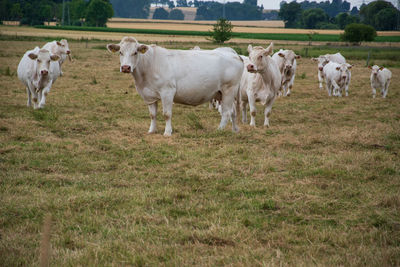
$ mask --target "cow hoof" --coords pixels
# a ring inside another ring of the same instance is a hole
[[[164,135],[166,137],[170,137],[172,133],[168,132],[164,132],[163,136]]]

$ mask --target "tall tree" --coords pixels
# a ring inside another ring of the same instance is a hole
[[[397,19],[400,14],[398,10],[394,7],[392,3],[381,0],[380,0],[369,3],[371,4],[362,6],[360,10],[360,15],[362,23],[368,24],[380,30],[393,30],[393,21],[396,21],[396,27],[397,25]],[[388,9],[387,10],[381,13],[384,9]]]
[[[106,24],[107,20],[113,16],[113,10],[112,6],[108,1],[104,0],[91,0],[87,8],[86,17],[85,16],[86,22],[86,24],[90,26],[102,27],[106,26]]]
[[[283,3],[279,11],[279,17],[283,19],[285,24],[285,28],[295,28],[299,26],[299,23],[302,11],[301,6],[300,4],[294,1],[290,3]]]
[[[327,22],[329,18],[325,11],[320,8],[316,8],[314,9],[309,9],[304,11],[302,15],[302,20],[303,26],[307,29],[312,29],[317,28],[317,25],[318,23]]]
[[[184,20],[184,16],[183,12],[179,9],[172,9],[169,14],[168,19],[173,20]]]
[[[156,8],[153,14],[153,19],[161,19],[165,20],[168,19],[168,15],[169,15],[168,11],[167,11],[163,8]]]

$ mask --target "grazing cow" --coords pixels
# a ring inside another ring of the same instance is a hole
[[[296,59],[300,59],[300,56],[295,54],[292,50],[283,50],[281,49],[273,55],[272,58],[277,64],[281,73],[282,79],[281,90],[283,91],[283,95],[286,96],[290,96],[291,90],[293,86],[294,82],[297,65],[297,63]]]
[[[281,74],[277,64],[270,56],[273,52],[273,42],[265,49],[259,46],[256,47],[248,46],[249,57],[243,57],[246,67],[244,71],[240,85],[241,97],[242,119],[243,123],[247,123],[247,103],[249,103],[250,108],[251,120],[250,125],[255,126],[256,107],[255,103],[260,102],[265,106],[264,117],[264,126],[269,127],[269,119],[268,117],[271,111],[274,102],[278,94],[278,92],[281,86]]]
[[[346,91],[346,96],[348,96],[348,88],[350,81],[351,72],[350,71],[353,65],[346,63],[341,64],[333,62],[330,62],[324,66],[323,70],[323,74],[325,78],[326,88],[330,97],[333,93],[332,95],[342,97],[342,90],[345,89]]]
[[[392,75],[391,71],[389,69],[375,65],[374,66],[370,66],[368,67],[372,70],[370,78],[372,91],[373,98],[375,98],[376,94],[376,89],[381,89],[381,94],[383,98],[386,98],[388,91],[388,87],[389,87]]]
[[[238,131],[236,123],[236,113],[232,108],[234,99],[237,94],[243,68],[243,63],[237,54],[226,49],[204,50],[170,50],[154,45],[140,44],[134,37],[124,37],[119,44],[108,44],[107,49],[111,52],[120,52],[120,72],[131,73],[134,79],[137,90],[149,108],[151,123],[148,133],[154,133],[156,129],[157,102],[161,99],[166,124],[164,136],[170,136],[172,132],[171,120],[173,103],[191,105],[195,106],[209,101],[220,91],[222,95],[222,114],[219,129],[223,129],[231,116],[233,131]]]
[[[52,74],[51,61],[57,61],[61,58],[57,55],[51,55],[49,51],[38,47],[34,49],[26,52],[22,58],[17,68],[18,78],[25,84],[28,96],[27,106],[32,106],[31,99],[33,94],[34,109],[43,108],[44,104],[41,100],[46,97],[47,92],[49,91],[52,84]]]
[[[339,53],[333,54],[320,55],[318,58],[312,58],[312,60],[318,62],[318,72],[319,88],[322,89],[323,89],[323,85],[322,84],[324,80],[323,71],[324,66],[330,62],[335,62],[341,64],[346,62],[345,58],[338,52]]]

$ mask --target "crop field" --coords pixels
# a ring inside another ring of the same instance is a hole
[[[256,128],[241,124],[239,134],[229,130],[216,131],[221,116],[206,104],[195,107],[174,104],[172,122],[174,131],[171,138],[163,138],[164,120],[158,113],[158,133],[146,135],[150,121],[147,107],[137,93],[131,76],[119,72],[119,59],[105,50],[106,41],[96,40],[87,41],[70,40],[70,47],[74,60],[63,64],[63,74],[53,86],[44,109],[34,110],[26,106],[26,91],[16,76],[16,67],[25,51],[44,44],[48,38],[4,36],[0,39],[0,93],[2,97],[0,110],[0,266],[37,266],[43,257],[53,266],[222,266],[338,266],[399,266],[400,260],[400,69],[398,65],[399,49],[388,50],[388,56],[371,57],[374,64],[390,66],[393,76],[387,99],[372,99],[369,79],[370,71],[365,66],[364,54],[349,60],[354,65],[349,97],[340,98],[328,97],[326,91],[318,89],[316,65],[306,56],[298,61],[296,81],[291,97],[279,97],[273,106],[269,128],[262,127],[263,117],[262,106],[258,105]],[[171,40],[162,43],[165,47],[188,49],[196,43]],[[277,44],[276,49],[283,47],[303,51],[301,46]],[[342,50],[322,46],[320,52]],[[248,44],[234,44],[244,52]],[[216,47],[209,42],[204,48]]]

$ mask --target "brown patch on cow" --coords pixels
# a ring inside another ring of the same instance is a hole
[[[251,114],[252,117],[255,117],[256,116],[256,112],[254,111],[252,111]]]
[[[223,92],[219,91],[214,95],[213,99],[214,99],[220,102],[222,101],[222,93]]]
[[[123,42],[133,42],[137,43],[137,40],[135,38],[131,37],[126,36],[128,37],[122,37],[124,38],[120,41]]]
[[[164,118],[165,120],[169,120],[170,119],[170,115],[164,114]]]
[[[44,95],[47,96],[48,94],[48,92],[44,92]]]
[[[150,117],[152,120],[156,118],[156,116],[151,114],[150,113]]]
[[[33,102],[37,103],[36,102],[39,100],[37,98],[33,98]]]

